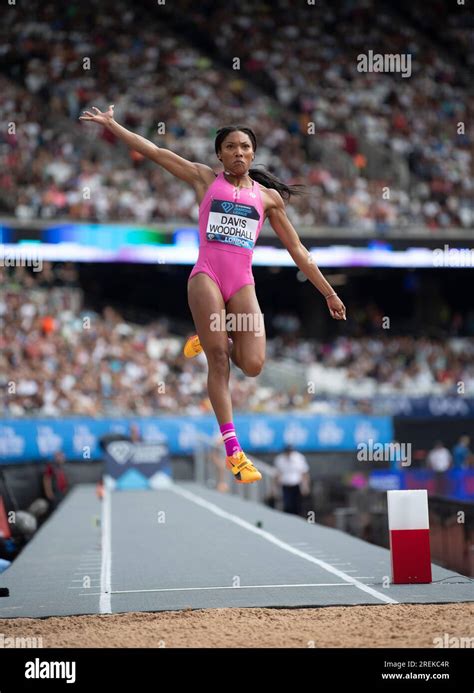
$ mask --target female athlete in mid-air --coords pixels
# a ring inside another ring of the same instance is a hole
[[[286,213],[284,200],[301,193],[300,186],[288,186],[267,171],[251,168],[257,147],[255,133],[248,127],[231,126],[218,129],[215,141],[215,151],[225,170],[217,174],[210,166],[186,160],[173,152],[162,148],[118,124],[114,118],[114,105],[105,113],[92,106],[93,113],[85,110],[79,119],[102,124],[132,149],[150,159],[193,187],[199,206],[199,257],[188,278],[188,300],[197,333],[188,339],[184,348],[185,357],[191,358],[204,351],[208,364],[208,394],[219,425],[226,451],[226,464],[238,483],[251,483],[261,479],[261,475],[240,447],[234,427],[229,382],[230,369],[229,358],[248,376],[257,376],[263,367],[266,342],[262,316],[256,295],[252,267],[253,249],[266,217],[298,267],[324,296],[332,317],[338,320],[345,319],[345,306],[324,277],[301,242]],[[215,319],[225,315],[226,319],[219,324]],[[248,316],[244,321],[239,321],[239,316]]]

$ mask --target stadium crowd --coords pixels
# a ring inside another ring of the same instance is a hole
[[[81,414],[93,416],[131,414],[146,416],[162,413],[192,414],[213,411],[207,393],[207,363],[203,354],[190,361],[181,354],[185,338],[170,333],[167,318],[161,318],[145,325],[134,324],[125,320],[117,310],[107,305],[101,313],[87,309],[74,265],[44,263],[43,271],[35,275],[21,266],[0,274],[0,416],[20,417],[30,415],[53,416]],[[408,395],[456,394],[459,381],[463,381],[466,396],[474,396],[474,341],[470,338],[453,337],[445,340],[392,335],[385,337],[380,333],[362,337],[338,337],[329,343],[297,338],[298,321],[282,315],[280,320],[291,327],[267,342],[267,368],[283,369],[288,364],[298,367],[301,385],[284,388],[267,384],[272,380],[245,377],[235,366],[231,370],[231,391],[235,409],[249,411],[279,411],[291,408],[311,411],[318,408],[321,396],[339,396],[341,411],[359,407],[348,402],[347,398],[360,399],[360,408],[365,411],[368,403],[363,399],[377,395]]]
[[[307,184],[309,194],[293,203],[289,214],[295,225],[326,225],[376,233],[418,225],[434,228],[473,227],[472,139],[467,124],[472,120],[473,98],[454,55],[439,52],[438,47],[413,26],[396,23],[389,7],[376,8],[374,0],[337,7],[295,7],[287,0],[270,4],[231,0],[225,7],[213,2],[180,1],[179,10],[195,30],[181,35],[172,10],[109,0],[70,4],[66,13],[58,15],[53,4],[32,0],[26,9],[13,5],[4,13],[0,113],[3,122],[15,125],[0,132],[0,213],[23,220],[68,218],[93,221],[133,221],[145,223],[181,220],[196,222],[199,210],[192,191],[163,170],[117,144],[106,130],[77,121],[83,109],[114,103],[118,122],[187,158],[217,166],[213,145],[216,129],[226,123],[242,121],[255,130],[259,144],[256,160],[287,182]],[[405,80],[400,74],[359,72],[357,56],[370,50],[412,54],[412,74]],[[263,90],[253,75],[274,85],[273,95]],[[450,29],[454,36],[468,35],[457,23]],[[226,21],[234,4],[240,10],[233,21]],[[240,57],[242,70],[231,69],[234,56]],[[204,35],[216,54],[211,58],[204,45]],[[308,21],[309,13],[318,11],[318,21]],[[307,134],[310,123],[315,124],[315,134]],[[165,133],[157,130],[159,122],[165,125]],[[375,162],[382,151],[386,159]],[[389,200],[382,192],[389,186]]]

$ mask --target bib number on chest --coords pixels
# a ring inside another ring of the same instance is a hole
[[[214,199],[211,206],[206,231],[206,237],[208,241],[223,243],[252,250],[255,244],[260,216],[257,210],[252,206],[244,204]]]

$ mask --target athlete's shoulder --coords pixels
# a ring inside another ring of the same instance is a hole
[[[201,181],[208,185],[214,182],[218,174],[216,174],[212,168],[204,164],[196,164],[199,174]]]
[[[275,202],[282,201],[283,199],[280,194],[276,189],[272,188],[264,188],[265,192],[269,195],[271,199],[275,201]]]
[[[285,208],[285,204],[283,199],[280,194],[276,189],[260,186],[260,191],[264,194],[265,202],[265,211],[267,214],[270,210],[280,208]]]

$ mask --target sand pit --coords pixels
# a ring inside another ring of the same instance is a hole
[[[0,619],[0,633],[5,638],[42,638],[41,646],[46,648],[61,647],[93,648],[98,647],[138,648],[157,647],[183,648],[192,647],[258,648],[262,647],[319,648],[386,648],[434,648],[438,638],[451,637],[467,639],[474,645],[474,603],[455,603],[451,604],[409,604],[293,609],[237,608],[61,617],[52,617],[44,619]]]

